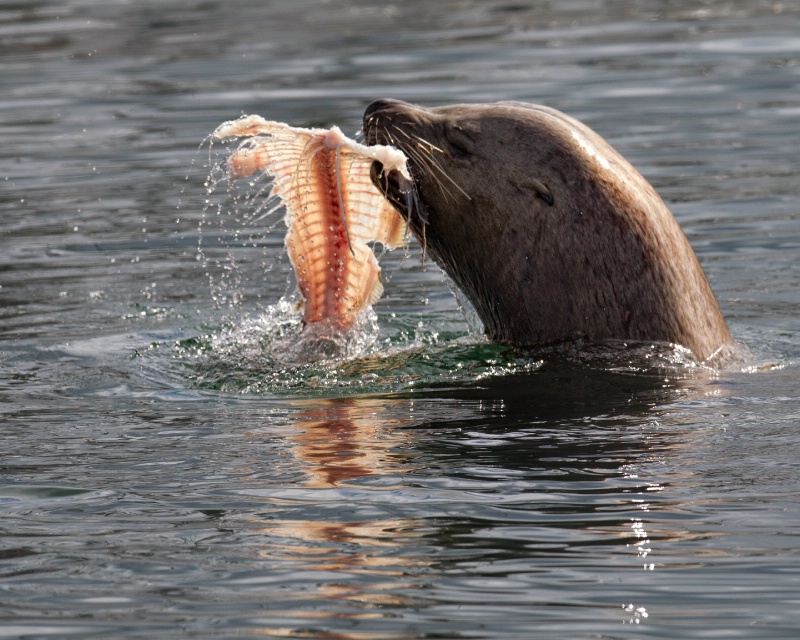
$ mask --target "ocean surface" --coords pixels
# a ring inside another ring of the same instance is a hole
[[[800,4],[788,1],[726,0],[408,1],[0,0],[0,638],[548,638],[581,639],[799,638],[800,626]],[[299,329],[282,215],[259,210],[261,182],[230,188],[219,173],[230,149],[208,138],[217,125],[247,112],[304,127],[337,125],[354,136],[367,103],[387,96],[427,105],[512,99],[545,104],[576,116],[603,135],[651,181],[678,218],[702,263],[745,359],[719,372],[622,344],[613,355],[578,344],[523,354],[489,343],[448,282],[416,244],[381,255],[385,291],[348,356],[304,365],[286,359]]]

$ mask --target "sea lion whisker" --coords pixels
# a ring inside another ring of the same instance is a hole
[[[373,115],[364,122],[362,130],[366,139],[373,137],[371,141],[373,144],[378,142],[378,138],[377,133],[380,129],[380,119],[378,115]]]
[[[435,177],[439,186],[446,195],[455,200],[455,197],[451,189],[447,188],[441,178],[444,178],[467,199],[472,200],[469,195],[448,173],[436,158],[432,154],[428,153],[424,155],[425,161],[422,160],[423,156],[419,149],[409,149],[408,153],[416,158],[415,159],[426,167],[431,175]]]
[[[409,149],[408,152],[410,157],[414,159],[423,172],[428,174],[435,180],[436,184],[442,192],[448,202],[455,199],[453,193],[443,181],[440,175],[446,175],[443,168],[439,165],[428,155],[423,155],[416,149]]]
[[[399,148],[412,160],[416,163],[420,171],[425,172],[433,177],[441,190],[448,200],[455,198],[453,193],[439,176],[444,176],[450,182],[465,196],[469,197],[452,179],[435,159],[430,151],[431,147],[439,149],[426,140],[403,130],[396,123],[392,123],[380,130],[389,143]],[[367,126],[376,121],[375,128],[377,129],[379,125],[377,116],[372,116],[367,121]],[[413,144],[398,144],[395,134],[399,137],[403,137]]]
[[[381,142],[391,144],[398,148],[422,170],[434,175],[426,159],[416,148],[405,148],[397,143],[393,131],[410,140],[409,135],[392,124],[388,127],[380,130],[384,138]],[[426,249],[426,239],[424,227],[429,223],[413,180],[409,189],[401,192],[405,201],[406,217],[410,220],[416,215],[422,228],[422,234],[423,254]],[[377,132],[380,123],[378,116],[371,116],[365,123],[365,130],[373,130]],[[385,194],[389,192],[388,176],[382,173],[381,178],[383,184],[380,190]],[[397,205],[401,204],[400,198],[394,198]]]
[[[419,136],[415,135],[413,136],[418,142],[418,144],[423,145],[428,148],[429,151],[434,150],[444,155],[444,150],[425,139]]]
[[[394,124],[392,124],[391,130],[386,130],[389,135],[391,135],[391,131],[392,131],[393,131],[409,140],[411,139],[411,135],[407,132],[402,130],[398,125]]]
[[[471,199],[464,189],[447,173],[430,151],[436,151],[444,155],[444,151],[426,139],[416,134],[403,131],[396,126],[392,128],[400,133],[417,142],[416,150],[426,152],[425,154],[429,161],[428,168],[434,167],[438,170],[440,175],[447,179],[460,193],[468,199]],[[451,191],[445,189],[440,180],[440,186],[448,195],[453,196]],[[410,148],[407,151],[410,156],[412,149]],[[416,159],[420,160],[421,156],[417,154]]]
[[[432,175],[435,175],[425,158],[412,147],[405,147],[398,144],[393,132],[396,132],[401,135],[410,140],[411,139],[408,133],[399,128],[394,124],[390,124],[388,127],[380,128],[380,122],[378,116],[371,116],[367,121],[364,128],[376,131],[382,131],[387,143],[400,149],[408,157],[416,162],[419,167]]]
[[[394,146],[398,143],[392,129],[395,125],[391,125],[391,127],[383,127],[383,129],[387,135],[389,144]],[[381,130],[381,124],[379,118],[376,122],[376,130]]]

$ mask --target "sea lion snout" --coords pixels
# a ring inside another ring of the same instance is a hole
[[[373,102],[366,108],[363,118],[363,128],[366,145],[382,144],[395,146],[401,148],[409,144],[414,132],[424,127],[432,115],[430,111],[421,107],[403,101],[391,99],[380,99]]]
[[[384,99],[378,99],[369,104],[365,110],[363,118],[365,122],[366,122],[382,112],[394,111],[400,107],[412,107],[411,104],[403,101],[386,98]]]
[[[407,180],[396,171],[386,172],[380,162],[374,162],[371,171],[371,178],[373,183],[393,205],[402,216],[421,233],[428,219],[428,208],[418,196],[419,183],[418,179],[423,176],[423,168],[419,166],[419,155],[415,148],[420,142],[419,133],[428,129],[433,116],[429,110],[403,101],[391,99],[379,99],[367,106],[363,118],[363,129],[366,145],[388,145],[398,148],[407,155],[408,167],[413,182]]]

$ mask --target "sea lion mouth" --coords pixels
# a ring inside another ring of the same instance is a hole
[[[420,195],[418,178],[414,175],[419,169],[400,141],[390,133],[390,128],[399,130],[397,107],[407,104],[399,101],[387,100],[378,100],[368,105],[363,118],[363,130],[366,144],[370,146],[379,144],[395,147],[406,154],[409,173],[411,177],[411,182],[396,170],[386,172],[382,163],[374,160],[371,169],[370,176],[373,183],[384,196],[409,223],[415,231],[421,232],[428,221],[428,209]]]
[[[416,186],[414,182],[410,182],[396,170],[386,172],[382,163],[378,161],[373,161],[370,172],[370,176],[373,183],[384,196],[405,217],[407,217],[408,209],[408,195],[416,192]]]
[[[385,172],[383,164],[378,161],[373,161],[370,172],[370,176],[373,183],[383,195],[409,224],[414,231],[424,235],[424,228],[429,218],[428,208],[421,197],[413,173],[413,168],[409,166],[409,172],[413,178],[411,182],[396,170]]]

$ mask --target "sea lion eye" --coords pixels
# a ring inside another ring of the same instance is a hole
[[[460,126],[455,125],[445,128],[445,136],[452,149],[455,153],[455,155],[463,157],[469,155],[473,152],[475,145],[473,138]]]

